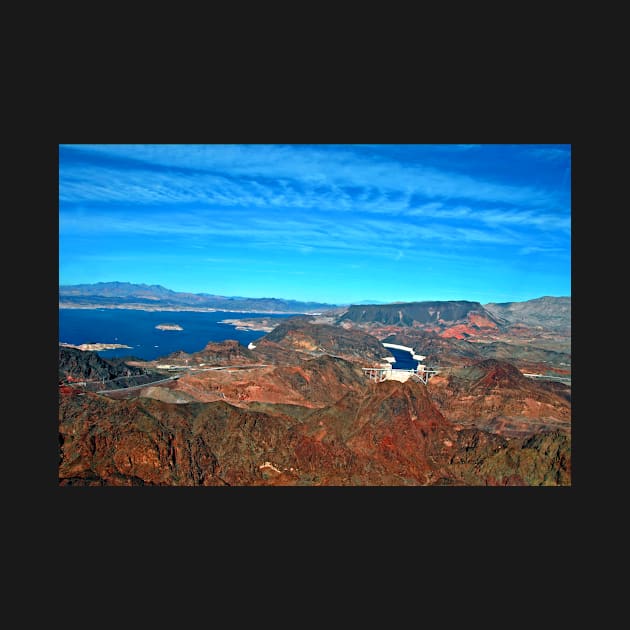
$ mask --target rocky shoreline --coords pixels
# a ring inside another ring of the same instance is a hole
[[[69,343],[60,342],[59,346],[65,347],[72,348],[84,351],[99,351],[113,349],[122,349],[126,348],[130,349],[133,347],[128,345],[123,344],[109,343],[86,343],[78,345],[69,344]]]
[[[217,323],[227,324],[233,326],[238,330],[245,331],[250,331],[271,332],[280,322],[271,320],[268,318],[261,319],[253,318],[245,318],[241,319],[224,319]]]
[[[242,308],[233,309],[227,308],[200,307],[190,306],[147,305],[134,303],[113,305],[109,304],[78,304],[71,302],[58,301],[58,309],[93,310],[111,309],[128,310],[134,310],[150,312],[235,312],[247,314],[252,313],[292,315],[308,315],[317,314],[313,311],[290,311],[280,310],[258,309],[243,310]]]

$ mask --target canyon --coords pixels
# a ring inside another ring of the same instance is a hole
[[[485,307],[475,302],[393,304],[351,307],[314,316],[302,315],[283,320],[248,349],[235,341],[211,342],[196,353],[176,352],[154,361],[101,359],[97,353],[59,346],[59,484],[63,486],[122,485],[203,486],[245,485],[452,486],[571,485],[571,360],[570,315],[564,298],[549,298],[538,305]],[[370,382],[363,369],[381,364],[388,352],[383,342],[413,347],[437,373],[425,383],[414,376],[406,381]],[[79,383],[99,379],[108,387],[106,393],[90,390]],[[111,388],[106,383],[116,380],[126,386]],[[562,308],[553,310],[553,300],[563,300]]]

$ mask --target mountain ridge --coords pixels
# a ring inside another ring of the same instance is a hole
[[[483,307],[495,316],[505,319],[511,323],[533,327],[544,327],[548,329],[570,333],[571,326],[571,315],[572,305],[570,296],[555,297],[551,296],[544,296],[536,299],[519,302],[487,303]]]
[[[351,305],[346,313],[338,318],[337,322],[352,321],[357,323],[366,322],[375,322],[392,325],[413,326],[416,322],[422,324],[450,322],[455,322],[467,319],[471,313],[482,317],[489,326],[496,327],[501,326],[505,321],[488,313],[479,302],[460,300],[455,301],[419,301],[378,305]]]
[[[194,354],[175,352],[155,362],[102,360],[95,352],[59,347],[59,485],[67,485],[485,485],[571,485],[571,385],[526,378],[522,371],[546,372],[554,355],[533,350],[516,364],[497,357],[505,353],[520,357],[517,347],[474,344],[414,328],[398,329],[416,350],[451,362],[425,383],[413,375],[405,382],[387,380],[377,383],[368,378],[361,368],[388,353],[381,340],[358,328],[319,323],[332,317],[298,317],[284,319],[276,328],[247,349],[234,340],[211,342]],[[98,378],[103,383],[84,383]]]
[[[234,296],[223,296],[205,293],[177,292],[159,285],[152,285],[113,281],[90,284],[59,285],[59,308],[129,308],[133,306],[144,309],[161,307],[178,308],[182,310],[186,307],[203,310],[216,310],[250,312],[289,312],[308,313],[336,307],[334,304],[278,298],[253,298]]]

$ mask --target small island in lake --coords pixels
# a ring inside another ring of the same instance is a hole
[[[163,324],[159,324],[155,326],[156,329],[163,330],[171,330],[180,331],[184,329],[180,326],[181,325],[169,323],[165,323]]]

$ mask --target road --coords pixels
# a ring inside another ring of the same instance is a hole
[[[242,369],[250,369],[267,367],[271,364],[247,364],[243,365],[233,365],[209,367],[189,366],[173,366],[170,368],[161,367],[156,369],[169,371],[188,372],[188,373],[193,372],[214,371],[219,370]]]
[[[93,393],[104,394],[118,392],[122,392],[145,388],[150,386],[157,385],[176,380],[189,373],[193,373],[205,371],[239,369],[244,369],[268,367],[270,364],[256,364],[254,365],[248,364],[246,365],[237,365],[221,366],[206,368],[200,368],[193,366],[178,366],[180,373],[174,375],[166,378],[139,385],[132,386],[124,388],[120,388],[105,390],[100,390]],[[117,377],[120,378],[128,378],[126,377]],[[119,379],[111,379],[115,380]]]
[[[538,374],[526,373],[522,373],[524,377],[535,379],[555,381],[561,382],[566,384],[571,385],[571,377],[565,377],[553,376]]]
[[[156,381],[152,381],[148,383],[143,384],[124,388],[119,388],[108,390],[101,390],[93,393],[104,394],[116,392],[121,392],[128,391],[136,389],[140,389],[167,382],[179,379],[183,375],[180,374]]]

